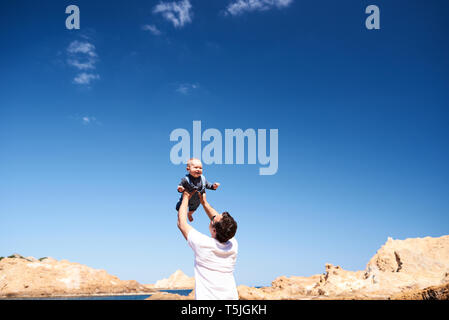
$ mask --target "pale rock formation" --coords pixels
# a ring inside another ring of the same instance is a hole
[[[411,290],[405,291],[401,293],[393,295],[390,300],[449,300],[449,282],[446,283],[438,286],[432,286],[424,289],[416,290]]]
[[[402,292],[413,290],[419,292],[427,287],[444,285],[449,282],[449,236],[443,236],[438,238],[427,237],[423,238],[414,238],[403,240],[394,240],[390,237],[386,242],[369,261],[364,271],[347,271],[331,264],[326,264],[324,274],[310,277],[280,277],[273,281],[271,287],[253,288],[242,286],[238,287],[240,299],[372,299],[387,299]],[[446,295],[442,293],[436,296],[442,297]]]
[[[25,258],[17,254],[10,258],[3,258],[0,262],[0,297],[13,297],[17,296],[26,297],[41,297],[56,296],[79,295],[112,294],[147,293],[152,291],[133,280],[128,281],[124,281],[114,276],[108,274],[107,271],[94,269],[78,263],[72,263],[66,260],[58,261],[52,258],[47,258],[40,261],[32,257]]]
[[[422,238],[412,238],[404,240],[394,240],[389,237],[386,244],[381,247],[373,258],[367,263],[365,278],[369,279],[375,284],[382,288],[387,287],[387,283],[390,283],[390,287],[402,289],[414,288],[419,289],[438,284],[444,279],[449,271],[449,235],[437,238],[428,237]]]
[[[158,289],[193,289],[195,285],[195,281],[194,277],[189,277],[180,270],[177,270],[167,279],[158,280],[154,285],[153,288]]]

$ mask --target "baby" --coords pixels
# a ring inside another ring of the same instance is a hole
[[[189,208],[188,217],[189,221],[193,221],[193,214],[195,210],[199,207],[200,203],[200,199],[198,193],[204,194],[205,189],[216,190],[220,184],[218,183],[211,184],[207,182],[206,178],[202,174],[202,164],[200,160],[195,158],[193,158],[187,161],[187,171],[189,172],[181,181],[177,188],[178,192],[182,193],[186,191],[190,193],[196,190],[197,191],[190,199],[188,204]],[[176,206],[176,209],[178,212],[182,201],[182,195]]]

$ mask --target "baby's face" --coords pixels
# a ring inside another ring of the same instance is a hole
[[[187,169],[192,176],[196,178],[200,176],[201,176],[202,172],[202,163],[199,161],[192,161],[192,163],[187,168]]]

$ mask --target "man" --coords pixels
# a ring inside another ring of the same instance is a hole
[[[238,245],[237,241],[234,237],[237,229],[237,224],[233,218],[226,212],[220,214],[210,206],[206,199],[206,194],[200,194],[200,200],[210,220],[209,229],[211,237],[205,235],[199,232],[187,223],[188,204],[189,200],[196,192],[189,193],[184,191],[181,204],[178,214],[178,227],[194,252],[195,300],[238,300],[238,294],[233,273],[236,261],[238,250]]]

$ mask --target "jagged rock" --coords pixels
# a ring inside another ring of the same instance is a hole
[[[158,280],[154,285],[155,290],[156,289],[193,289],[195,285],[195,281],[194,277],[189,277],[182,272],[181,270],[177,270],[167,279]]]
[[[24,258],[27,259],[27,260],[32,262],[36,262],[39,260],[31,256],[28,257]]]
[[[237,288],[240,300],[276,300],[270,294],[270,293],[261,288],[248,287],[248,286],[243,285],[239,285]]]
[[[399,294],[394,295],[390,298],[393,300],[449,300],[449,283],[447,283],[442,285],[429,287],[424,289],[416,290],[411,290],[405,291]]]
[[[361,271],[348,271],[331,264],[325,264],[325,274],[308,277],[280,277],[273,281],[271,287],[257,288],[242,286],[238,287],[240,299],[254,300],[259,299],[388,299],[392,296],[408,290],[413,290],[417,292],[431,286],[437,286],[449,282],[449,235],[437,238],[426,237],[422,238],[414,238],[403,240],[394,240],[390,237],[386,242],[369,261],[365,270]],[[430,289],[422,295],[433,296],[440,298],[445,297],[445,291]]]
[[[421,289],[440,284],[442,280],[449,271],[449,235],[437,238],[428,237],[422,238],[411,238],[404,240],[394,240],[390,237],[386,244],[382,246],[374,256],[370,260],[367,265],[365,278],[375,280],[375,284],[380,288],[387,291],[395,293],[404,289]]]
[[[0,261],[0,297],[7,297],[22,296],[37,297],[75,295],[110,294],[141,293],[154,292],[134,281],[124,281],[114,276],[108,274],[106,271],[94,269],[77,263],[72,263],[66,260],[58,261],[52,258],[43,259],[42,262],[29,256],[28,260],[17,254],[12,258],[5,258]]]
[[[412,238],[404,240],[394,240],[389,237],[386,244],[382,246],[373,258],[369,262],[367,267],[373,270],[377,269],[384,272],[396,273],[400,272],[405,273],[418,273],[427,275],[432,274],[436,274],[440,275],[444,272],[448,271],[449,267],[449,236],[445,236],[438,238],[433,238],[429,237],[421,238]]]
[[[315,275],[310,277],[305,277],[293,276],[289,278],[284,276],[276,278],[272,283],[272,289],[279,289],[284,290],[292,294],[297,295],[306,295],[311,292],[319,279],[321,275]]]

